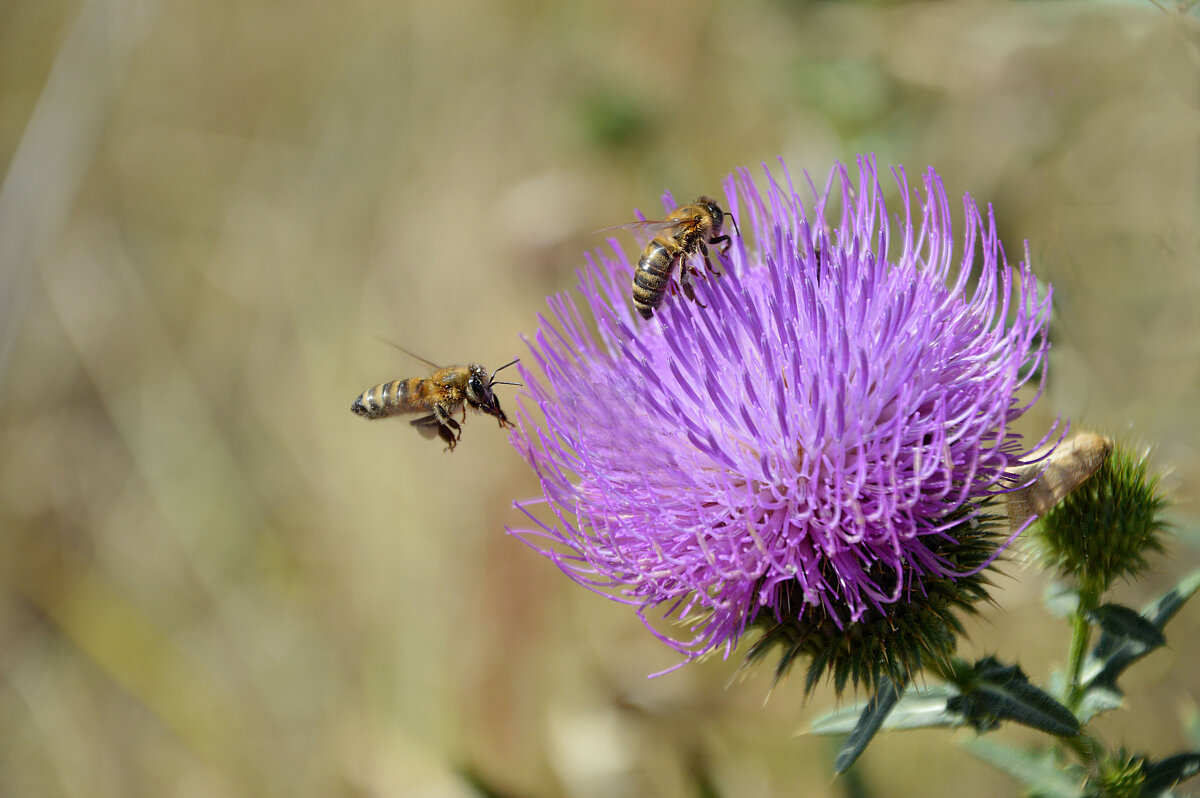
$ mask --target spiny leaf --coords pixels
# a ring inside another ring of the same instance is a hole
[[[1160,629],[1164,628],[1166,624],[1192,596],[1200,587],[1200,570],[1196,570],[1184,577],[1176,586],[1145,608],[1142,614],[1148,618]]]
[[[1191,778],[1200,773],[1200,752],[1188,752],[1177,754],[1157,762],[1148,762],[1143,765],[1144,780],[1142,790],[1144,798],[1161,795],[1179,783]]]
[[[1088,614],[1089,618],[1101,628],[1103,635],[1096,649],[1096,655],[1102,657],[1107,653],[1103,647],[1106,637],[1111,644],[1125,639],[1143,645],[1148,650],[1164,645],[1166,641],[1161,629],[1136,611],[1122,605],[1109,603],[1096,608]]]
[[[1070,619],[1074,614],[1079,604],[1079,594],[1077,589],[1060,582],[1052,582],[1043,593],[1042,600],[1051,614],[1059,618]]]
[[[1079,700],[1079,705],[1076,709],[1075,714],[1081,725],[1085,725],[1098,715],[1121,707],[1124,702],[1124,697],[1120,690],[1100,685],[1094,685],[1085,690]],[[1067,693],[1067,681],[1065,675],[1062,671],[1055,671],[1048,680],[1047,691],[1059,701]]]
[[[836,758],[834,768],[836,774],[842,774],[855,762],[878,731],[889,714],[896,706],[904,692],[905,684],[895,684],[885,676],[880,681],[878,689],[867,705],[854,728]]]
[[[947,712],[947,704],[950,698],[959,694],[957,689],[951,686],[938,684],[919,689],[913,688],[906,690],[898,703],[884,721],[882,728],[888,730],[905,730],[921,728],[943,728],[961,726],[966,722],[961,714]],[[855,728],[866,705],[862,703],[833,712],[814,721],[810,729],[811,733],[823,735],[847,734]]]
[[[1079,766],[1062,762],[1050,751],[1021,751],[982,737],[974,737],[959,742],[966,750],[1012,776],[1026,786],[1031,794],[1051,798],[1083,798],[1086,774]]]
[[[1080,724],[1071,711],[1041,689],[1032,684],[1017,665],[1005,665],[991,656],[974,664],[968,683],[958,685],[963,695],[949,700],[948,710],[961,712],[972,727],[980,731],[989,731],[1005,720],[1009,720],[1059,736],[1074,736],[1080,732]]]
[[[1150,645],[1144,630],[1127,636],[1115,625],[1107,628],[1102,624],[1102,633],[1100,639],[1084,664],[1082,681],[1085,686],[1098,685],[1117,690],[1116,679],[1132,664],[1166,642],[1163,636],[1157,645]],[[1147,624],[1161,633],[1165,626],[1200,587],[1200,570],[1193,572],[1180,581],[1176,586],[1145,607],[1139,615]]]
[[[1085,690],[1080,700],[1076,715],[1081,724],[1086,724],[1099,714],[1120,708],[1124,702],[1123,694],[1118,690],[1100,685],[1094,685]]]

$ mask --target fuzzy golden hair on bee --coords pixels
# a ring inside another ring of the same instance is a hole
[[[501,429],[512,427],[492,389],[497,385],[520,385],[520,383],[496,380],[499,372],[516,364],[520,359],[512,360],[489,373],[481,364],[472,364],[441,367],[402,348],[396,347],[434,369],[428,376],[403,378],[371,387],[358,396],[351,405],[352,412],[364,418],[373,420],[400,415],[423,414],[410,422],[423,436],[429,438],[439,437],[447,444],[446,451],[452,451],[460,441],[467,409],[495,417]]]
[[[723,210],[715,199],[702,195],[690,203],[674,210],[665,219],[634,222],[607,230],[623,228],[639,229],[655,234],[645,247],[634,272],[632,293],[635,310],[648,321],[662,304],[669,287],[674,292],[673,274],[679,267],[679,285],[688,300],[705,307],[695,296],[694,278],[701,275],[700,270],[689,263],[695,255],[701,256],[708,274],[719,276],[710,259],[709,245],[719,245],[721,255],[726,254],[731,244],[730,237],[721,232],[727,216],[740,236],[735,219]]]

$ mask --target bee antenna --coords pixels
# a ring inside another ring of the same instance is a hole
[[[522,383],[517,382],[499,381],[493,381],[495,380],[489,382],[489,387],[496,385],[509,385],[521,387],[524,387]]]
[[[500,371],[514,365],[521,360],[517,358],[501,366],[494,370],[489,380],[489,385],[501,384],[520,385],[520,383],[502,382],[497,382],[495,379],[496,374]]]
[[[740,230],[738,226],[737,221],[731,213],[726,212],[726,214],[733,223],[736,231],[740,239],[741,235]]]

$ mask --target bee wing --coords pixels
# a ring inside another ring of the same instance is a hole
[[[694,218],[685,218],[669,220],[651,220],[637,221],[593,231],[593,234],[597,234],[625,229],[638,230],[653,233],[671,231],[694,224]]]
[[[442,368],[442,367],[416,354],[393,342],[376,335],[377,339],[399,350],[405,354],[427,365],[436,370]]]
[[[434,439],[439,433],[439,425],[435,415],[429,415],[409,422],[425,439]]]

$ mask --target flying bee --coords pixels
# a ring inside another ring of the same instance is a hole
[[[672,274],[676,266],[680,266],[680,283],[686,298],[704,307],[696,298],[692,279],[701,273],[687,262],[694,255],[701,254],[708,272],[719,277],[711,262],[708,249],[709,244],[723,244],[721,254],[727,253],[731,244],[730,237],[721,233],[724,218],[728,216],[740,236],[736,221],[731,214],[726,214],[714,199],[701,195],[690,204],[678,208],[668,215],[667,220],[634,222],[620,228],[641,228],[659,233],[646,246],[636,268],[633,281],[633,298],[635,307],[643,318],[650,319],[661,305],[668,286],[674,291]]]
[[[522,385],[515,382],[496,381],[495,377],[500,371],[517,363],[516,359],[499,367],[489,375],[481,364],[441,367],[401,348],[406,353],[435,369],[429,377],[412,377],[378,385],[365,391],[352,403],[351,410],[356,414],[368,419],[384,418],[395,415],[421,413],[427,414],[410,422],[424,437],[432,439],[436,435],[447,443],[447,451],[453,451],[461,437],[461,424],[452,417],[461,410],[461,421],[465,422],[467,408],[495,417],[502,429],[512,427],[492,390],[495,385]]]

